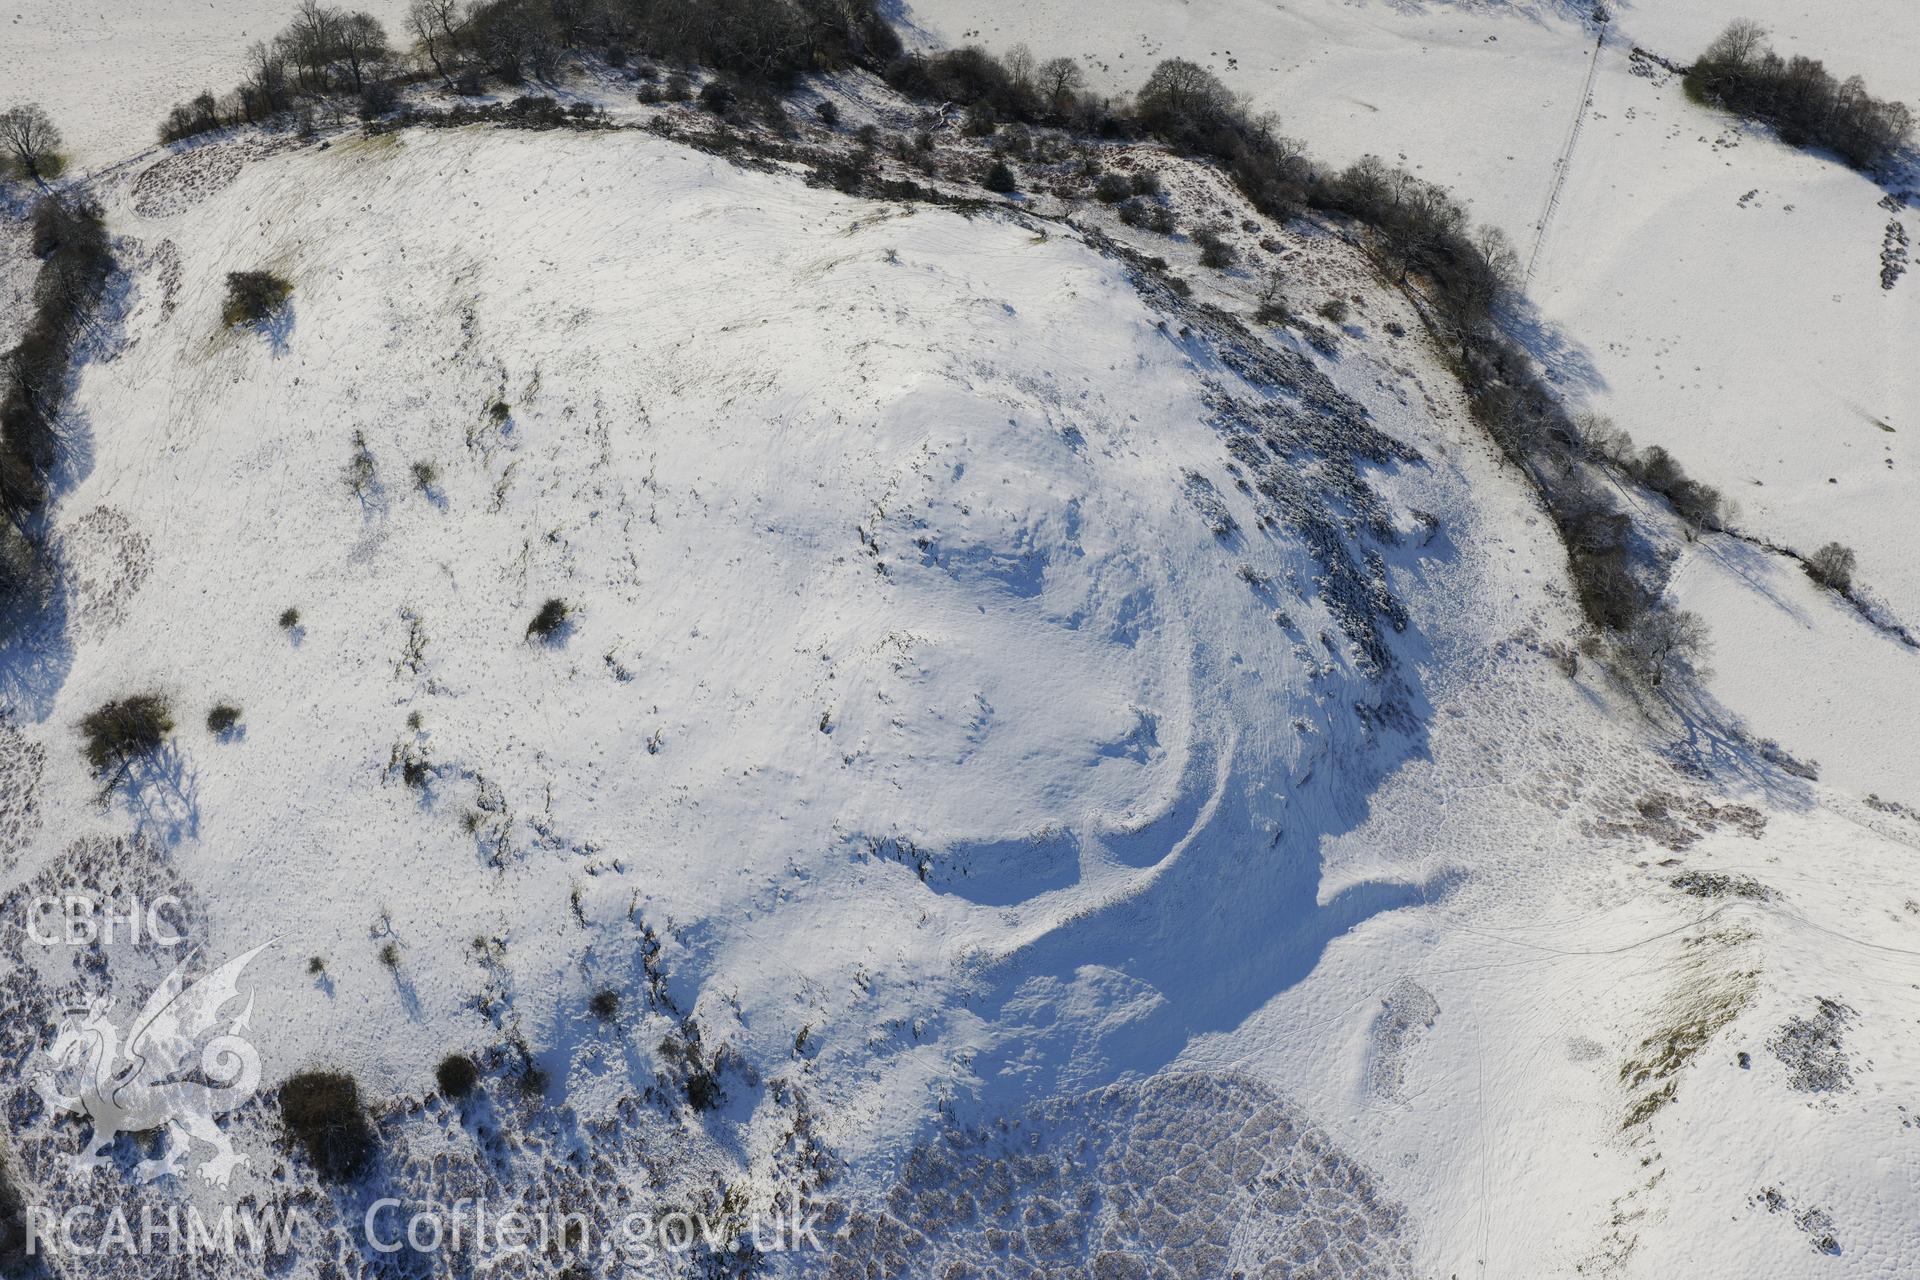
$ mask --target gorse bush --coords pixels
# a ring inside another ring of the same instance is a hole
[[[663,1058],[684,1072],[684,1088],[688,1103],[696,1111],[709,1111],[721,1106],[727,1099],[720,1076],[721,1054],[716,1054],[709,1058],[702,1046],[698,1027],[690,1021],[678,1031],[664,1038],[660,1045],[660,1052]]]
[[[293,1076],[280,1087],[279,1099],[284,1123],[322,1179],[333,1182],[352,1181],[367,1169],[375,1152],[375,1137],[361,1102],[356,1082],[350,1075],[331,1071],[309,1071]]]
[[[991,166],[982,182],[986,190],[1000,194],[1010,194],[1017,191],[1017,180],[1011,167],[1003,160],[996,160]]]
[[[206,718],[206,725],[209,731],[217,735],[229,733],[237,726],[241,713],[239,708],[223,703],[216,706],[209,711]]]
[[[292,292],[292,284],[272,272],[257,270],[230,272],[226,279],[227,291],[221,318],[228,327],[257,323],[267,318],[285,302]]]
[[[698,100],[704,109],[716,115],[726,115],[738,100],[739,95],[732,85],[724,78],[717,78],[703,85],[698,95]]]
[[[1164,235],[1172,235],[1177,228],[1175,217],[1168,207],[1154,200],[1139,197],[1135,197],[1120,204],[1117,209],[1119,219],[1124,225],[1140,227]]]
[[[395,110],[400,101],[399,90],[393,82],[385,80],[370,81],[359,94],[358,113],[363,120],[374,120]]]
[[[440,1092],[446,1097],[456,1099],[464,1097],[471,1093],[478,1081],[479,1071],[473,1059],[465,1054],[453,1054],[443,1059],[436,1069],[436,1083]]]
[[[1236,264],[1239,258],[1238,251],[1225,239],[1217,228],[1203,228],[1193,232],[1192,239],[1201,249],[1200,258],[1201,265],[1214,270],[1225,270]]]
[[[545,602],[528,625],[526,633],[529,639],[547,640],[559,633],[570,615],[570,608],[563,599],[551,598]]]
[[[141,694],[106,703],[81,719],[81,730],[85,739],[84,753],[94,772],[101,776],[122,771],[139,758],[157,751],[174,728],[169,705],[164,697],[154,694]]]

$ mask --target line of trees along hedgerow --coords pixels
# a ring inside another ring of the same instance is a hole
[[[304,0],[291,23],[274,37],[249,46],[247,77],[224,98],[209,91],[174,109],[160,128],[161,141],[175,141],[238,123],[263,122],[346,94],[357,98],[363,116],[381,115],[395,106],[398,81],[424,77],[440,79],[449,89],[478,95],[489,80],[511,85],[554,76],[567,52],[593,48],[618,65],[635,49],[659,60],[714,69],[762,85],[782,87],[806,72],[835,70],[856,62],[877,65],[901,52],[898,36],[879,13],[879,0],[478,0],[413,0],[404,22],[408,51],[395,49],[381,23],[370,14]]]
[[[1750,20],[1733,21],[1687,72],[1683,84],[1695,101],[1720,105],[1734,113],[1772,125],[1787,144],[1828,149],[1857,169],[1872,170],[1894,161],[1911,143],[1914,115],[1903,102],[1873,98],[1858,75],[1838,81],[1819,60],[1799,55],[1784,59],[1767,45],[1765,29]]]

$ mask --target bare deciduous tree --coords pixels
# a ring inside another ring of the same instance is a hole
[[[1038,90],[1057,111],[1085,85],[1085,76],[1077,62],[1067,57],[1054,57],[1039,65],[1036,73]]]
[[[1676,670],[1686,666],[1697,670],[1707,650],[1708,634],[1702,619],[1690,611],[1653,608],[1642,614],[1621,640],[1621,651],[1629,670],[1652,689],[1659,689]]]
[[[1142,117],[1163,127],[1210,122],[1227,114],[1234,106],[1232,96],[1218,78],[1204,68],[1186,59],[1170,58],[1158,63],[1137,95],[1137,104]]]
[[[407,28],[437,73],[450,87],[451,79],[443,58],[451,56],[457,45],[460,16],[457,0],[413,0],[407,13]]]
[[[36,103],[25,103],[0,112],[0,144],[11,151],[17,163],[26,176],[37,181],[49,175],[46,170],[57,170],[58,160],[57,150],[61,143],[61,135],[46,112]]]
[[[1829,542],[1806,558],[1805,567],[1807,574],[1820,584],[1844,595],[1851,591],[1853,575],[1856,565],[1856,556],[1853,550],[1836,542]]]
[[[387,37],[382,26],[371,14],[361,11],[346,16],[341,22],[339,51],[351,77],[353,90],[357,93],[364,91],[366,75],[371,66],[388,56]]]
[[[1034,85],[1036,72],[1036,60],[1029,47],[1023,43],[1011,47],[1002,60],[1011,81],[1018,88],[1025,90],[1031,89]]]
[[[1744,66],[1754,61],[1766,44],[1766,31],[1759,23],[1746,19],[1739,19],[1730,23],[1709,47],[1704,56],[1706,60],[1722,62],[1735,66]]]
[[[322,92],[328,88],[328,72],[339,53],[345,15],[338,9],[321,4],[316,0],[303,0],[292,22],[278,37],[291,61],[300,69],[302,85],[312,90]]]

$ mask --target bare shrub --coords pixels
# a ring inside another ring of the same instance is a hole
[[[1816,583],[1844,595],[1851,591],[1857,556],[1853,550],[1836,542],[1828,542],[1805,559],[1805,571]]]
[[[374,487],[376,476],[375,460],[363,432],[356,429],[352,438],[352,452],[344,474],[344,482],[351,493],[364,503],[370,495]]]

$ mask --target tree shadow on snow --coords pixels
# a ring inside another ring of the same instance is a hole
[[[1811,626],[1811,618],[1802,606],[1776,589],[1775,581],[1783,566],[1792,564],[1777,554],[1733,537],[1709,536],[1703,540],[1704,549],[1731,574],[1747,585],[1753,593],[1803,627]],[[1805,574],[1794,565],[1792,571],[1795,578],[1803,578]]]
[[[178,746],[170,741],[154,752],[129,762],[116,789],[135,820],[136,827],[172,845],[183,838],[198,838],[200,821],[197,773]]]
[[[915,18],[912,5],[906,0],[880,0],[878,7],[879,15],[900,33],[910,47],[919,47],[936,43],[933,33]]]
[[[74,649],[67,630],[68,612],[67,588],[57,575],[50,575],[28,596],[0,606],[0,707],[34,723],[43,722],[50,713],[74,662]]]
[[[272,355],[276,358],[286,355],[290,348],[290,341],[295,325],[295,309],[290,301],[281,304],[261,319],[243,326],[249,331],[265,339]]]
[[[1706,690],[1698,680],[1669,681],[1659,694],[1659,702],[1675,721],[1675,733],[1663,753],[1669,763],[1685,774],[1702,779],[1735,780],[1761,794],[1770,808],[1785,811],[1807,811],[1817,806],[1818,798],[1813,785],[1818,779],[1817,767],[1794,758],[1775,743],[1750,737],[1741,718]]]
[[[1561,329],[1547,322],[1531,300],[1517,299],[1500,308],[1499,319],[1502,329],[1540,365],[1548,382],[1560,391],[1563,397],[1577,402],[1589,395],[1606,390],[1607,384],[1594,362],[1588,349]]]

